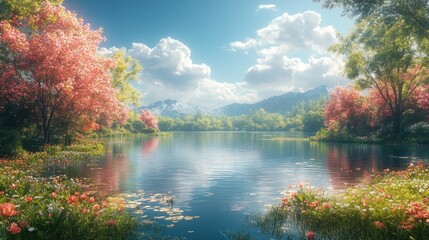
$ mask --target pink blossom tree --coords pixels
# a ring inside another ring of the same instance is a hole
[[[116,99],[117,91],[111,86],[111,76],[110,72],[114,67],[114,61],[97,54],[99,44],[105,39],[101,35],[101,30],[93,30],[73,13],[60,6],[54,6],[47,1],[40,12],[27,18],[23,21],[13,24],[8,21],[0,21],[0,44],[3,52],[7,52],[0,64],[0,105],[21,98],[25,98],[35,103],[34,115],[43,133],[43,143],[49,143],[52,134],[51,129],[53,122],[59,120],[70,119],[69,123],[73,122],[78,123],[92,121],[96,121],[100,124],[109,125],[116,120],[125,121],[127,109]]]
[[[373,119],[373,109],[365,97],[363,97],[359,91],[342,87],[337,87],[331,94],[331,99],[327,103],[324,110],[325,118],[325,124],[328,128],[329,131],[338,132],[345,130],[349,135],[358,135],[368,130],[374,124]]]
[[[159,131],[158,122],[158,121],[154,115],[152,115],[150,111],[146,109],[140,113],[140,119],[146,127],[147,128],[155,131]]]

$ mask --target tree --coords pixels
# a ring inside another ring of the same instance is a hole
[[[29,17],[41,11],[43,3],[48,0],[2,0],[0,3],[0,20],[8,20],[14,18],[22,18]],[[64,0],[49,0],[50,3],[54,5],[60,5]]]
[[[101,30],[93,31],[88,24],[84,24],[82,19],[78,19],[73,13],[60,6],[54,6],[47,1],[39,13],[28,17],[18,26],[13,25],[8,21],[0,21],[0,43],[6,51],[1,54],[3,60],[0,65],[0,71],[8,74],[1,74],[0,83],[8,82],[13,84],[2,85],[2,92],[13,92],[14,87],[18,86],[26,91],[10,95],[12,99],[25,97],[29,102],[34,101],[36,106],[33,112],[43,134],[43,143],[50,143],[52,134],[51,127],[56,120],[61,120],[72,118],[74,123],[81,124],[95,121],[99,124],[109,125],[116,120],[124,121],[126,117],[126,109],[115,97],[118,93],[111,85],[111,76],[110,72],[114,66],[114,61],[98,55],[97,51],[100,43],[104,39],[101,35]]]
[[[368,130],[373,123],[372,110],[366,98],[361,95],[359,91],[352,89],[348,89],[341,87],[337,87],[331,94],[331,99],[327,103],[324,111],[325,117],[325,124],[328,128],[328,130],[335,132],[340,132],[345,130],[347,134],[353,136],[364,135],[368,134]]]
[[[374,17],[369,17],[357,24],[352,32],[346,37],[341,39],[340,43],[330,49],[346,56],[345,71],[348,78],[355,80],[356,85],[363,89],[372,89],[377,92],[386,105],[388,106],[393,124],[393,137],[399,137],[402,129],[402,122],[405,112],[408,110],[414,95],[419,88],[427,81],[428,73],[425,65],[428,57],[427,52],[423,49],[418,47],[418,40],[411,30],[408,24],[401,20],[396,22],[387,24]]]
[[[139,91],[132,87],[131,82],[137,80],[137,74],[143,69],[139,63],[139,61],[130,57],[131,56],[125,56],[125,51],[118,51],[114,53],[113,57],[116,61],[116,65],[112,72],[113,76],[111,82],[113,87],[118,90],[117,97],[120,101],[127,104],[131,104],[137,107],[140,106],[140,99],[142,96]]]
[[[394,24],[394,22],[399,21],[407,22],[407,25],[413,28],[413,33],[423,38],[427,38],[429,35],[429,15],[427,14],[429,11],[429,5],[427,0],[396,0],[392,1],[380,0],[313,0],[316,2],[323,2],[323,7],[328,8],[332,8],[339,7],[343,8],[344,14],[350,17],[358,17],[357,20],[360,21],[370,18],[375,18],[379,21],[386,23],[390,23]]]
[[[158,124],[158,122],[155,116],[151,114],[152,113],[148,110],[146,109],[142,111],[140,115],[140,119],[144,124],[147,128],[155,131],[159,131]]]

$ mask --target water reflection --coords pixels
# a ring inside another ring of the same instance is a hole
[[[241,230],[244,213],[252,213],[264,210],[267,204],[277,204],[282,196],[279,192],[300,181],[308,180],[314,185],[335,190],[360,183],[368,179],[372,171],[387,168],[404,169],[409,162],[419,159],[429,159],[429,151],[425,148],[405,146],[388,146],[365,144],[320,143],[300,140],[272,141],[272,137],[292,137],[287,133],[225,132],[175,132],[171,136],[149,137],[135,137],[113,138],[108,140],[109,154],[96,168],[82,168],[77,175],[94,178],[96,185],[93,189],[131,193],[143,190],[149,194],[166,193],[170,192],[177,197],[175,205],[185,210],[186,215],[201,216],[198,220],[176,224],[170,231],[195,239],[219,239],[219,229]],[[192,231],[192,236],[187,236],[188,231]]]
[[[142,153],[145,154],[149,154],[153,152],[158,148],[159,142],[159,137],[151,137],[151,138],[144,140],[141,146]]]

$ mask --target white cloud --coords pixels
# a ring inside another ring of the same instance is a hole
[[[293,15],[285,13],[281,16],[274,19],[264,28],[257,30],[257,37],[253,39],[248,38],[244,41],[237,41],[230,44],[231,50],[240,50],[252,48],[258,46],[277,46],[284,50],[310,49],[319,52],[323,51],[328,47],[337,41],[335,29],[331,26],[324,27],[320,26],[321,20],[321,15],[312,11],[306,11],[306,12]]]
[[[258,89],[258,94],[260,98],[270,97],[275,94],[280,94],[289,91],[304,91],[322,85],[326,85],[331,86],[339,84],[344,84],[345,80],[341,75],[340,70],[342,66],[340,61],[333,55],[327,52],[325,49],[338,41],[335,30],[332,26],[321,26],[321,15],[312,11],[305,12],[292,15],[285,13],[281,16],[274,19],[265,27],[256,31],[256,38],[248,38],[243,41],[237,41],[230,44],[232,51],[248,51],[252,50],[259,54],[255,64],[248,69],[245,76],[245,80],[249,89]]]
[[[211,68],[205,64],[199,64],[193,63],[191,56],[191,50],[183,43],[175,39],[168,37],[160,40],[155,47],[152,48],[142,43],[133,43],[131,49],[126,50],[127,54],[136,59],[139,60],[144,69],[140,75],[138,88],[143,92],[143,100],[145,105],[156,101],[168,99],[168,98],[196,104],[202,106],[214,108],[235,102],[251,102],[256,94],[243,88],[244,83],[229,83],[219,82],[211,79]],[[114,47],[109,49],[100,49],[100,53],[106,55],[112,55],[112,53],[118,49]]]
[[[262,4],[258,6],[256,11],[267,10],[272,10],[276,11],[277,9],[275,4]]]

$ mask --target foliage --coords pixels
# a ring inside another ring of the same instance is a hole
[[[292,224],[298,226],[296,233],[289,232],[285,234],[297,234],[303,236],[308,231],[314,231],[318,239],[425,239],[429,233],[429,201],[427,197],[429,192],[429,169],[420,162],[416,165],[411,164],[407,170],[401,171],[392,171],[387,169],[381,174],[374,175],[369,184],[348,189],[343,192],[330,195],[324,194],[322,190],[313,188],[308,184],[298,184],[297,188],[291,188],[279,207],[273,208],[260,222],[283,213],[266,229],[272,231],[276,230],[283,234],[285,229]]]
[[[102,39],[101,30],[93,31],[72,13],[61,6],[55,7],[47,2],[39,13],[29,16],[19,24],[12,24],[8,20],[0,23],[1,34],[0,41],[2,48],[2,61],[0,65],[2,72],[0,78],[2,99],[8,102],[24,99],[30,103],[35,102],[35,107],[29,110],[35,115],[34,119],[43,134],[43,143],[50,143],[53,130],[57,130],[57,135],[68,134],[79,130],[83,127],[96,128],[100,125],[109,125],[116,120],[125,120],[126,114],[124,106],[115,97],[117,93],[110,83],[111,77],[109,72],[114,66],[114,62],[97,54],[97,48]],[[2,107],[5,102],[1,102]]]
[[[143,69],[137,60],[133,59],[129,56],[125,56],[125,51],[118,51],[114,53],[113,58],[116,62],[116,66],[113,70],[112,77],[112,86],[118,90],[117,97],[120,101],[124,103],[131,104],[137,107],[140,106],[140,99],[142,96],[140,92],[132,87],[131,82],[137,80],[137,74]]]
[[[351,8],[345,11],[355,11],[362,16],[351,33],[347,36],[342,38],[339,44],[330,49],[346,57],[345,70],[347,77],[354,80],[357,86],[363,89],[370,89],[376,93],[388,110],[389,118],[393,125],[393,138],[399,138],[404,127],[403,121],[407,112],[414,110],[415,105],[414,96],[428,79],[427,64],[427,48],[428,44],[427,32],[423,39],[419,33],[422,31],[416,31],[416,25],[412,24],[397,11],[404,6],[404,11],[413,10],[409,17],[416,17],[423,12],[425,20],[429,20],[425,11],[428,7],[425,2],[422,6],[423,1],[377,1],[367,2],[361,6],[356,5],[363,1],[334,1],[326,1],[328,6],[339,4]],[[411,6],[411,2],[419,4]]]
[[[143,123],[147,129],[154,131],[159,131],[158,125],[158,121],[154,115],[153,116],[149,110],[143,110],[140,114],[140,119]]]
[[[323,125],[323,110],[326,99],[319,99],[321,100],[300,103],[288,114],[284,116],[277,113],[271,113],[267,112],[263,109],[260,109],[248,115],[234,116],[213,116],[198,114],[194,116],[186,116],[181,118],[159,117],[159,127],[161,131],[170,131],[174,130],[187,131],[274,131],[293,130],[310,132],[310,133],[318,131]]]
[[[356,136],[365,135],[373,124],[372,109],[366,98],[363,97],[358,91],[341,87],[337,87],[331,94],[331,98],[327,103],[324,111],[325,119],[325,124],[330,131],[337,133],[345,131],[347,135]]]
[[[42,5],[47,0],[2,0],[0,3],[0,20],[9,20],[15,17],[21,18],[28,17],[37,13],[42,9]],[[64,0],[49,0],[50,3],[56,5],[61,4]]]
[[[407,23],[407,28],[410,28],[412,33],[424,41],[423,39],[428,37],[429,31],[429,17],[426,12],[429,12],[429,6],[426,0],[397,0],[393,1],[375,0],[370,1],[366,0],[313,0],[316,2],[323,2],[323,7],[329,8],[340,7],[343,9],[343,13],[351,17],[358,17],[358,22],[370,18],[375,18],[382,22],[393,23],[396,21],[401,21]]]
[[[50,166],[64,153],[59,146],[48,146],[45,151],[20,157],[16,160],[0,160],[0,167],[0,206],[0,239],[125,239],[131,232],[136,225],[134,218],[127,212],[122,210],[124,207],[122,203],[109,198],[105,199],[95,195],[91,195],[80,191],[80,181],[76,179],[70,179],[64,176],[46,177],[41,177],[45,164]],[[90,144],[69,146],[68,152],[73,151],[75,156],[93,152],[100,148],[100,144]],[[69,156],[68,160],[75,160]]]

